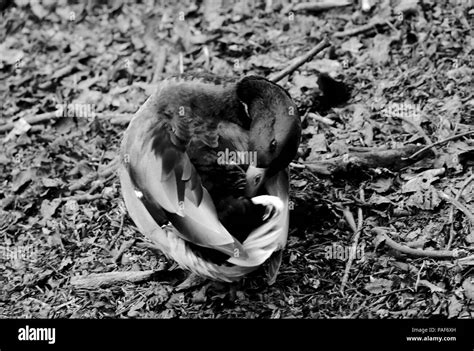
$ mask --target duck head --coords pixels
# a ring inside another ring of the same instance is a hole
[[[301,130],[301,123],[297,108],[287,91],[280,86],[264,78],[253,76],[249,76],[241,80],[237,85],[237,95],[240,101],[245,105],[247,113],[251,120],[249,136],[249,152],[255,152],[256,163],[250,165],[246,173],[247,186],[246,190],[247,196],[254,197],[266,180],[287,167],[296,154],[300,140]]]

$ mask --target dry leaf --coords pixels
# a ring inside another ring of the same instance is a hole
[[[369,189],[371,189],[378,193],[384,193],[388,191],[392,188],[393,184],[393,179],[391,178],[380,178],[374,182],[369,185]]]
[[[309,157],[308,158],[309,161],[318,157],[318,152],[326,152],[327,150],[327,142],[324,134],[316,134],[308,141],[308,145],[311,149],[311,153]]]
[[[351,37],[351,38],[343,43],[342,42],[341,48],[342,50],[351,52],[354,55],[358,55],[361,48],[363,46],[359,39],[355,37]]]
[[[400,0],[400,1],[396,7],[394,8],[394,12],[397,14],[402,13],[409,14],[416,13],[417,10],[418,0]]]
[[[13,192],[17,192],[25,185],[35,178],[36,174],[35,170],[30,168],[30,169],[23,171],[17,171],[11,172],[15,174],[12,174],[13,180],[11,184],[11,188]]]
[[[314,70],[318,72],[322,72],[328,74],[333,78],[337,77],[341,72],[342,74],[342,66],[340,62],[336,60],[326,59],[321,59],[317,60],[311,61],[307,63],[307,69],[310,70]],[[312,77],[315,82],[317,80],[313,77]]]
[[[449,299],[448,306],[448,318],[456,318],[462,310],[463,308],[463,306],[453,294]]]
[[[441,198],[439,196],[438,192],[433,186],[428,189],[424,190],[420,190],[416,192],[407,199],[406,204],[409,207],[414,207],[419,208],[425,210],[432,210],[436,208],[441,202]]]
[[[39,1],[32,0],[34,1],[30,1],[30,6],[33,13],[40,19],[42,19],[48,15],[49,11],[46,10]]]
[[[419,286],[423,286],[428,288],[432,291],[430,292],[445,292],[445,289],[442,288],[426,280],[419,280],[418,284]]]
[[[464,290],[464,295],[465,293],[466,298],[472,302],[474,302],[474,276],[468,276],[464,281],[462,285]]]
[[[365,289],[372,294],[379,294],[390,291],[392,290],[393,282],[393,281],[381,278],[376,278],[378,279],[374,279],[369,283],[365,285]]]
[[[41,205],[40,212],[43,218],[44,219],[48,219],[52,217],[61,203],[61,199],[54,199],[51,201],[47,200],[43,200]]]
[[[381,34],[377,34],[373,39],[373,44],[369,51],[369,55],[376,64],[384,65],[387,61],[388,62],[390,58],[389,54],[390,50],[391,38],[388,36]]]
[[[401,193],[408,193],[428,190],[433,182],[439,179],[439,177],[445,173],[445,168],[439,168],[437,169],[433,169],[425,171],[413,177],[406,183],[402,186]],[[405,178],[408,176],[402,176]]]

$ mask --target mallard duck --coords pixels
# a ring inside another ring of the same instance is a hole
[[[173,259],[181,266],[202,277],[228,282],[236,281],[266,263],[268,282],[274,283],[281,261],[281,253],[287,241],[289,217],[289,192],[288,166],[297,152],[301,131],[300,119],[295,105],[288,93],[279,85],[257,76],[249,76],[237,81],[216,79],[191,78],[168,79],[160,83],[156,91],[138,110],[125,133],[121,147],[121,163],[119,171],[123,197],[130,216],[140,231],[154,243],[164,254]]]

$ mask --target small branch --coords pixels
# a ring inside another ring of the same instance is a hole
[[[123,242],[117,254],[115,255],[114,260],[117,265],[121,260],[122,257],[124,253],[128,250],[135,244],[136,240],[134,239],[131,240]],[[121,232],[123,227],[123,217],[125,216],[122,216],[121,224],[119,230],[119,232]]]
[[[290,165],[290,167],[298,169],[305,169],[306,167],[305,165],[297,163],[291,162]]]
[[[336,38],[341,38],[347,36],[351,36],[367,32],[375,28],[376,26],[381,25],[387,25],[387,23],[383,20],[376,20],[374,21],[369,23],[358,27],[339,32],[335,33],[334,36]]]
[[[358,226],[357,228],[359,232],[362,228],[363,224],[363,212],[362,207],[359,207],[358,210]],[[359,191],[359,197],[361,202],[364,203],[365,201],[365,193],[364,188],[361,188]]]
[[[143,37],[143,41],[147,50],[151,55],[154,59],[154,65],[155,69],[153,74],[152,83],[157,83],[161,77],[161,75],[164,70],[166,62],[167,56],[167,48],[163,42],[159,42],[156,38],[154,32],[155,28],[154,25],[156,24],[149,23],[149,25],[145,25],[145,32]]]
[[[129,122],[134,115],[125,113],[124,114],[116,113],[106,113],[108,114],[97,113],[96,117],[100,119],[110,120],[112,124],[124,124]],[[72,118],[74,117],[57,116],[56,112],[48,112],[42,114],[30,117],[24,117],[25,121],[29,123],[30,125],[37,124],[54,120],[61,118]],[[0,133],[8,132],[13,129],[16,121],[14,122],[10,122],[0,126]],[[123,120],[127,122],[119,122]],[[33,127],[30,131],[34,131]],[[81,116],[76,118],[82,118]],[[86,119],[91,119],[90,117]]]
[[[474,174],[473,174],[464,182],[459,190],[459,191],[456,196],[456,200],[460,200],[462,194],[468,185],[473,181],[474,181]]]
[[[423,147],[420,146],[412,145],[406,145],[405,147],[396,149],[384,150],[377,150],[365,152],[352,152],[327,160],[304,163],[309,169],[316,173],[324,175],[333,175],[339,173],[346,173],[354,169],[369,169],[382,167],[393,170],[399,170],[421,159],[421,157],[416,159],[410,159],[408,156]]]
[[[106,178],[110,176],[115,173],[120,163],[119,160],[120,160],[119,156],[116,156],[113,160],[108,163],[108,164],[98,171],[98,174],[100,178]]]
[[[447,250],[429,251],[418,249],[414,249],[404,245],[400,244],[389,238],[385,231],[384,231],[379,228],[373,228],[373,232],[374,232],[379,236],[380,242],[384,242],[386,245],[395,250],[408,255],[416,257],[428,257],[436,259],[457,259],[459,256],[459,250]]]
[[[326,0],[325,1],[313,2],[302,3],[296,4],[294,6],[287,8],[288,12],[291,10],[295,12],[302,11],[314,11],[312,12],[320,11],[318,12],[328,10],[333,8],[342,7],[348,6],[352,4],[352,1],[342,0],[335,1],[335,0],[330,1]]]
[[[286,76],[292,73],[302,65],[313,58],[317,54],[324,49],[330,45],[328,38],[325,37],[318,45],[305,54],[300,57],[291,65],[285,69],[278,73],[269,77],[269,80],[276,83]]]
[[[87,188],[88,188],[88,193],[91,194],[93,193],[109,180],[109,177],[113,177],[119,165],[119,157],[117,156],[106,165],[99,166],[99,171],[91,173],[85,176],[78,180],[73,184],[69,186],[69,191],[73,192]],[[90,182],[94,182],[92,187],[89,187]]]
[[[123,228],[125,217],[125,213],[122,212],[124,211],[120,211],[121,222],[120,223],[119,228],[117,231],[117,232],[112,238],[108,246],[109,250],[112,250],[117,240],[119,239],[123,232]]]
[[[137,271],[117,272],[113,272],[93,274],[82,276],[75,276],[71,278],[71,285],[77,288],[87,288],[91,289],[96,288],[102,288],[116,284],[123,283],[139,283],[151,280],[156,272],[155,270],[149,270],[145,271]]]
[[[133,114],[130,114],[126,115],[122,115],[115,117],[110,120],[110,123],[114,125],[127,125],[132,119],[134,115]]]
[[[454,212],[454,205],[452,205],[450,209],[449,218],[450,230],[450,234],[448,242],[446,248],[447,249],[449,250],[454,240],[455,231],[453,230]],[[474,174],[473,174],[464,182],[460,189],[455,198],[458,202],[460,199],[462,194],[465,189],[474,179]]]
[[[83,188],[84,188],[91,182],[97,178],[97,173],[93,172],[95,173],[90,173],[86,175],[80,179],[75,181],[70,187],[69,185],[69,190],[72,192],[74,192]]]
[[[346,218],[346,220],[349,219],[348,223],[350,224],[354,232],[353,244],[352,244],[347,263],[345,269],[341,284],[340,292],[343,293],[348,280],[352,263],[356,255],[357,247],[361,232],[362,232],[363,222],[363,215],[362,208],[358,207],[358,223],[356,228],[355,221],[351,213],[348,209],[344,210],[344,214]],[[360,198],[361,202],[365,202],[365,193],[363,187],[360,190]]]
[[[399,36],[400,34],[400,30],[399,30],[390,22],[391,21],[387,19],[386,21],[385,19],[385,23],[396,33],[396,36]]]
[[[472,223],[474,224],[474,214],[472,214],[468,208],[458,200],[452,198],[443,192],[442,191],[438,191],[439,196],[443,199],[449,202],[465,214],[471,222]]]
[[[49,112],[38,115],[29,117],[23,117],[25,118],[23,119],[31,125],[41,123],[45,121],[49,121],[49,120],[58,118],[60,117],[56,116],[56,112]],[[13,129],[15,124],[15,122],[10,122],[0,126],[0,133],[7,132]]]
[[[88,194],[81,194],[77,195],[71,196],[61,198],[59,199],[63,202],[65,202],[69,200],[74,200],[78,202],[87,202],[103,198],[103,195],[101,194],[92,194],[94,195]]]
[[[161,46],[159,50],[159,53],[155,60],[155,69],[152,82],[155,84],[159,81],[161,77],[165,67],[167,56],[167,51],[165,46]]]
[[[346,221],[353,231],[354,233],[357,232],[357,226],[354,217],[352,213],[348,207],[345,207],[343,210],[343,214]]]
[[[432,148],[440,145],[455,139],[457,139],[464,136],[469,135],[474,133],[474,130],[462,133],[449,137],[445,139],[431,144],[424,147],[416,152],[410,156],[409,155],[409,159],[412,159],[418,156],[424,152]]]
[[[422,265],[417,274],[417,279],[415,285],[415,290],[416,292],[418,290],[419,282],[420,284],[421,274],[423,270],[425,265],[425,260],[423,260]]]
[[[471,256],[468,256],[461,258],[457,261],[460,265],[470,266],[474,266],[474,255],[469,255]]]
[[[428,145],[432,144],[432,140],[431,140],[423,129],[419,124],[414,121],[409,119],[402,116],[393,115],[392,117],[394,117],[398,118],[414,127],[417,131],[423,138],[425,140],[427,145]]]
[[[307,117],[312,118],[312,119],[327,125],[333,126],[335,123],[336,122],[326,117],[320,116],[319,114],[313,113],[309,113],[308,112]]]

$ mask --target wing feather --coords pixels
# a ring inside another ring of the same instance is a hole
[[[218,250],[230,256],[237,252],[242,259],[246,254],[242,246],[223,226],[218,219],[214,204],[206,189],[202,186],[199,176],[190,159],[182,145],[175,145],[170,134],[173,130],[164,122],[159,120],[152,110],[144,106],[137,114],[130,124],[125,136],[122,151],[123,155],[128,155],[129,163],[125,167],[135,188],[143,194],[141,200],[147,210],[153,217],[153,213],[165,210],[171,222],[178,230],[181,238],[198,245]]]

